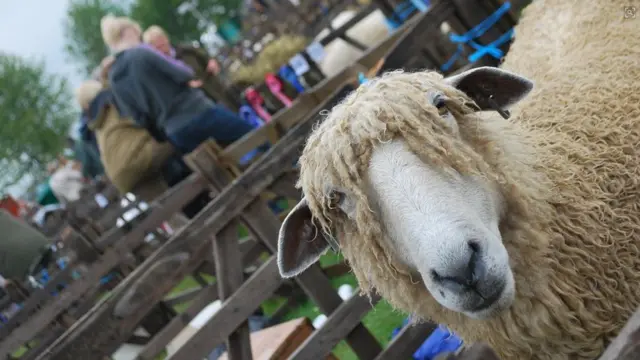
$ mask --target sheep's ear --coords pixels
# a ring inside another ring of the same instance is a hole
[[[330,245],[322,230],[315,226],[312,219],[312,213],[304,196],[301,201],[292,209],[285,219],[280,229],[278,243],[278,264],[280,273],[282,277],[287,278],[293,277],[299,274],[318,261],[322,254],[328,250]]]
[[[447,83],[465,93],[474,100],[481,110],[506,110],[511,106],[525,98],[533,88],[533,82],[524,77],[508,71],[493,67],[478,67],[444,79]]]

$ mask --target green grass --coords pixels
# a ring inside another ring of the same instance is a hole
[[[392,330],[400,325],[406,316],[401,313],[394,311],[388,303],[383,300],[376,305],[363,319],[363,324],[382,345],[385,347],[390,340]],[[291,309],[284,317],[283,321],[304,317],[314,320],[320,313],[318,307],[312,301],[308,300]],[[357,356],[343,340],[336,347],[333,352],[336,357],[341,360],[358,360]],[[268,316],[274,313],[281,305],[285,303],[286,299],[279,297],[273,297],[262,304],[263,312]],[[356,288],[358,283],[352,274],[347,274],[331,279],[331,282],[335,289],[344,284],[348,284]],[[197,282],[190,276],[184,279],[177,287],[172,290],[173,294],[194,288],[199,286]],[[333,265],[338,263],[342,260],[341,256],[331,253],[329,253],[321,258],[320,263],[322,267]],[[176,311],[181,312],[185,310],[190,304],[186,303],[176,306]],[[205,277],[209,281],[214,281],[213,277]]]

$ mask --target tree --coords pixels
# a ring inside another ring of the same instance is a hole
[[[139,22],[143,29],[153,25],[157,25],[163,28],[171,38],[172,42],[184,42],[199,41],[201,34],[205,31],[208,24],[200,22],[198,16],[189,11],[181,15],[177,10],[180,5],[187,0],[166,0],[162,1],[150,0],[135,0],[131,7],[130,16],[134,19]],[[230,18],[236,15],[241,5],[242,0],[194,0],[196,12],[201,15],[202,20],[218,25]]]
[[[102,0],[71,0],[69,5],[64,23],[65,41],[66,39],[65,51],[72,61],[77,62],[83,75],[89,75],[104,57],[108,55],[108,50],[102,38],[100,28],[100,21],[102,17],[110,13],[119,16],[125,15],[124,7],[118,1]]]
[[[232,19],[237,19],[241,12],[244,2],[241,0],[198,0],[198,11],[207,19],[209,19],[218,26],[222,25],[223,23]]]
[[[72,98],[66,79],[58,76],[46,74],[43,63],[26,60],[20,57],[6,54],[0,54],[0,117],[2,124],[0,128],[0,165],[4,170],[0,179],[0,191],[24,178],[27,174],[37,178],[42,178],[47,163],[55,158],[65,146],[65,140],[69,132],[70,125],[78,115],[72,104]]]

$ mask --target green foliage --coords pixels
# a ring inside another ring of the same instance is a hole
[[[186,0],[134,0],[125,2],[131,4],[130,8],[124,6],[125,0],[70,0],[64,25],[65,37],[66,41],[65,51],[72,61],[77,62],[83,75],[88,76],[108,53],[100,32],[100,21],[103,16],[110,13],[119,16],[126,15],[139,22],[143,30],[152,25],[158,25],[165,29],[174,42],[185,42],[198,41],[208,24],[202,24],[191,11],[181,15],[176,10]],[[237,15],[243,0],[196,0],[196,9],[204,21],[216,24],[220,24]]]
[[[219,26],[225,22],[232,19],[237,18],[241,11],[243,4],[243,0],[198,0],[198,9],[203,15],[207,19]]]
[[[20,180],[26,173],[38,178],[43,176],[47,163],[55,158],[65,146],[65,140],[70,128],[70,124],[78,116],[72,105],[72,99],[66,79],[46,73],[43,63],[29,61],[17,56],[0,54],[0,120],[2,124],[0,128],[0,165],[3,170],[0,179],[0,191]]]
[[[163,28],[170,35],[172,42],[185,42],[198,41],[201,35],[206,29],[207,24],[200,23],[198,18],[191,11],[184,14],[179,14],[177,9],[186,0],[166,0],[162,1],[150,0],[135,0],[131,6],[130,17],[139,22],[143,29],[153,25],[157,25]],[[196,0],[196,12],[199,13],[204,21],[216,24],[220,24],[235,15],[238,11],[242,2],[241,0]]]
[[[111,13],[117,16],[125,15],[124,7],[117,2],[106,0],[70,0],[66,18],[64,22],[65,40],[66,38],[65,51],[70,58],[79,65],[83,75],[89,75],[104,57],[108,55],[108,50],[103,41],[100,30],[100,21],[104,15]]]

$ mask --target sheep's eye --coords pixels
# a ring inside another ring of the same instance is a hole
[[[345,194],[339,191],[332,191],[331,194],[330,199],[332,207],[333,206],[341,206],[344,202],[345,198]]]
[[[434,98],[433,104],[437,109],[440,116],[444,116],[448,114],[450,112],[449,111],[446,105],[444,96],[439,95]]]

